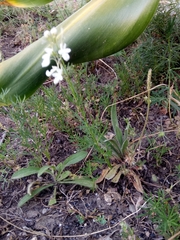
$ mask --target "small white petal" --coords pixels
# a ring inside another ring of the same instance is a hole
[[[52,66],[52,68],[49,72],[49,70],[46,71],[46,76],[49,77],[54,75],[52,74],[58,70],[56,69],[60,69],[56,66]]]
[[[62,44],[61,42],[60,46],[60,50],[58,52],[66,62],[67,61],[70,59],[70,55],[68,54],[72,51],[71,50],[70,48],[66,48],[66,44]]]
[[[47,38],[50,36],[50,31],[46,30],[44,33],[44,37]]]
[[[57,76],[56,79],[55,77],[53,81],[54,83],[56,85],[61,81]]]
[[[57,34],[57,30],[54,26],[50,31],[51,35],[56,35]]]
[[[53,49],[51,48],[47,48],[49,47],[45,48],[45,50],[44,50],[47,54],[51,55],[53,51]]]
[[[47,70],[46,72],[46,76],[49,77],[51,76],[51,71]]]
[[[49,66],[50,62],[50,55],[48,54],[44,54],[42,57],[43,60],[41,64],[42,67],[45,67]]]
[[[63,80],[62,73],[62,69],[58,68],[56,70],[52,75],[54,78],[53,82],[54,80],[54,84],[56,84]]]
[[[64,53],[62,56],[62,58],[66,61],[67,61],[71,58],[70,57],[68,53]]]

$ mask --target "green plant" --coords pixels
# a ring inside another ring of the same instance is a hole
[[[111,120],[113,128],[114,134],[113,136],[113,133],[111,138],[106,140],[105,141],[112,151],[112,155],[116,157],[118,160],[125,161],[128,159],[129,164],[132,165],[134,164],[134,155],[135,153],[133,149],[133,146],[130,147],[129,141],[132,140],[133,134],[134,136],[134,131],[132,128],[128,119],[125,119],[127,125],[123,133],[120,127],[119,126],[116,109],[116,105],[113,105],[111,108]],[[130,158],[131,155],[132,157],[132,161],[129,162]]]
[[[26,102],[19,100],[17,104],[12,104],[12,106],[9,110],[9,115],[16,125],[16,129],[11,129],[11,134],[15,137],[20,139],[20,143],[24,148],[23,154],[26,155],[26,154],[31,155],[31,162],[33,166],[41,166],[43,157],[47,161],[51,160],[50,159],[50,154],[49,150],[52,142],[52,138],[47,137],[48,128],[47,119],[43,121],[44,115],[44,102],[41,96],[35,95],[30,101]]]
[[[28,185],[27,190],[28,193],[19,201],[18,206],[20,207],[35,196],[45,189],[49,188],[50,187],[54,187],[53,193],[50,198],[49,203],[49,205],[52,205],[56,203],[56,192],[58,184],[77,184],[83,186],[88,187],[92,189],[95,188],[95,184],[93,179],[81,176],[77,176],[76,174],[72,174],[70,170],[65,170],[65,168],[77,163],[84,159],[87,155],[87,152],[83,151],[77,153],[72,155],[62,162],[60,162],[57,166],[51,165],[46,165],[42,167],[38,167],[30,166],[26,168],[23,168],[16,172],[12,175],[12,179],[20,179],[29,176],[33,174],[37,174],[38,178],[37,180],[32,182]],[[42,182],[39,178],[44,174],[48,174],[52,177],[52,181],[48,182],[49,181]]]
[[[128,240],[126,239],[131,240],[138,240],[134,234],[134,232],[132,228],[124,221],[120,223],[121,229],[121,239],[124,240]]]
[[[176,171],[177,171],[178,178],[180,178],[180,165],[179,163],[176,167]]]
[[[155,91],[152,91],[151,94],[151,105],[157,104],[168,110],[168,109],[171,110],[172,114],[175,115],[180,109],[180,101],[179,103],[180,97],[173,88],[173,85],[170,89],[168,86],[162,86],[162,87]]]
[[[77,216],[76,214],[76,217],[80,225],[82,225],[85,221],[85,219],[83,215],[78,214]]]
[[[161,164],[163,161],[163,156],[170,151],[171,147],[166,146],[166,144],[165,143],[157,146],[157,139],[155,138],[151,139],[148,139],[148,140],[150,144],[150,145],[147,150],[150,154],[150,156],[151,156],[156,160],[156,164],[157,166],[161,165]],[[160,135],[159,137],[164,137],[164,135]]]
[[[124,1],[114,0],[114,4],[111,4],[109,0],[92,0],[70,17],[57,26],[57,44],[64,43],[71,49],[70,59],[70,63],[80,63],[104,57],[114,53],[124,48],[136,39],[144,30],[147,25],[150,21],[157,7],[159,0],[138,0],[135,2],[132,0]],[[49,47],[49,43],[45,42],[45,37],[43,37],[12,58],[5,61],[0,64],[1,69],[0,76],[0,91],[2,92],[8,89],[6,92],[6,96],[1,101],[1,105],[9,103],[17,97],[26,98],[32,95],[42,84],[47,78],[46,74],[45,74],[49,67],[42,68],[41,65],[42,57],[46,48]],[[103,34],[99,35],[99,29],[103,29],[108,27],[107,31],[102,31]],[[50,66],[54,65],[54,61],[51,61]],[[129,8],[124,12],[124,6]]]
[[[100,177],[96,180],[96,184],[100,182],[104,179],[111,180],[111,182],[116,183],[118,182],[122,174],[123,175],[127,177],[128,177],[129,181],[132,182],[137,191],[141,192],[142,194],[143,190],[139,177],[134,170],[134,169],[138,168],[138,163],[136,166],[135,159],[135,155],[136,155],[135,151],[134,144],[130,144],[130,139],[134,137],[134,131],[130,124],[129,120],[127,118],[126,121],[126,127],[123,134],[123,132],[119,126],[116,109],[116,105],[114,104],[111,108],[111,120],[114,132],[114,134],[111,133],[110,136],[106,136],[106,139],[104,144],[102,144],[102,148],[106,150],[107,151],[111,151],[111,158],[114,160],[109,167],[103,170]]]
[[[179,207],[178,204],[176,204],[172,206],[171,199],[166,195],[165,191],[161,190],[159,190],[156,197],[153,195],[148,198],[148,207],[146,210],[145,214],[148,214],[148,216],[153,223],[157,225],[157,231],[163,236],[167,239],[176,233],[180,228],[180,215],[178,211]]]
[[[160,82],[168,83],[170,88],[170,83],[177,83],[179,78],[179,55],[178,53],[180,49],[179,44],[180,39],[177,33],[179,30],[179,24],[180,20],[179,15],[179,8],[177,7],[177,3],[170,3],[168,6],[164,4],[160,4],[158,10],[154,16],[152,21],[141,37],[139,43],[132,53],[130,57],[131,58],[130,63],[135,67],[139,77],[141,77],[145,79],[146,75],[145,74],[149,68],[152,68],[153,73],[152,82],[156,84]]]
[[[97,222],[101,225],[105,225],[107,221],[108,220],[106,220],[104,215],[100,215],[96,217],[96,222]]]

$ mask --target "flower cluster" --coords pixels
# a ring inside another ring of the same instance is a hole
[[[48,67],[50,64],[51,59],[55,61],[57,65],[58,66],[52,66],[52,69],[46,71],[46,76],[49,77],[53,77],[54,79],[54,84],[58,84],[59,82],[63,80],[62,73],[63,75],[63,65],[62,60],[67,61],[69,61],[70,57],[69,53],[71,52],[71,49],[66,47],[68,46],[64,43],[60,43],[60,44],[58,47],[58,52],[53,49],[57,48],[56,38],[57,34],[57,30],[54,26],[50,31],[46,30],[44,33],[44,35],[45,39],[51,43],[52,47],[49,47],[45,48],[45,53],[42,57],[42,61],[41,66],[44,67]]]

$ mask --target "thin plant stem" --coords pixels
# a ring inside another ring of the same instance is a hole
[[[151,103],[150,97],[151,81],[152,73],[152,69],[149,69],[147,79],[147,109],[145,121],[141,134],[139,138],[139,140],[135,148],[136,149],[137,149],[139,144],[139,148],[140,148],[143,135],[144,135],[145,129],[147,125],[149,116],[150,106],[150,101]]]

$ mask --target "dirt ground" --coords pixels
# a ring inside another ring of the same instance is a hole
[[[142,239],[146,240],[164,239],[156,233],[155,228],[150,220],[146,217],[137,218],[138,214],[143,212],[143,208],[139,213],[134,213],[142,206],[145,201],[142,196],[129,182],[126,177],[122,177],[118,183],[114,184],[106,181],[98,185],[98,189],[93,192],[81,187],[64,185],[58,187],[58,196],[57,204],[51,207],[48,206],[48,200],[52,192],[50,189],[39,195],[21,208],[17,208],[17,204],[20,198],[25,194],[28,178],[20,181],[9,181],[1,186],[0,203],[0,239],[4,240],[11,239],[67,239],[114,239],[121,239],[121,221],[126,218],[126,221],[133,230],[135,235]],[[175,132],[172,131],[166,134],[165,140],[167,145],[172,148],[164,155],[159,166],[155,164],[153,156],[149,155],[146,151],[148,147],[148,143],[143,141],[141,149],[141,154],[144,161],[145,162],[141,170],[136,170],[142,182],[142,186],[146,193],[156,193],[158,189],[167,189],[178,180],[175,174],[175,168],[180,162],[180,142]],[[180,116],[177,115],[172,126],[167,115],[161,114],[160,109],[153,107],[150,113],[148,128],[149,133],[153,132],[163,126],[164,131],[176,129],[180,124]],[[65,136],[60,133],[54,134],[53,149],[51,154],[51,158],[59,158],[69,156],[74,150],[74,148]],[[136,106],[137,103],[129,102],[119,109],[119,115],[122,119],[125,116],[130,118],[135,127],[140,129],[144,120],[142,116],[137,122],[136,115],[132,115],[132,110],[144,114],[145,109],[142,104],[141,108]],[[177,184],[173,189],[172,194],[174,201],[179,201],[180,185]],[[13,126],[12,122],[1,114],[0,121],[6,128]],[[165,139],[160,139],[158,144],[162,144]],[[153,182],[153,176],[157,176],[157,181]]]
[[[52,189],[46,190],[25,205],[21,208],[17,208],[17,204],[20,199],[26,192],[26,187],[29,181],[29,178],[14,181],[0,182],[0,240],[33,240],[68,239],[73,240],[77,239],[94,240],[118,240],[122,239],[163,240],[164,238],[157,233],[155,225],[149,220],[147,216],[139,216],[144,212],[145,200],[142,194],[138,192],[125,176],[122,176],[117,184],[113,184],[106,180],[99,184],[97,189],[94,192],[82,187],[69,185],[58,186],[58,191],[57,204],[50,207],[48,205],[48,200],[52,193]],[[158,164],[154,156],[148,151],[149,143],[146,138],[142,140],[140,152],[140,157],[144,163],[141,169],[135,170],[141,180],[143,189],[147,193],[151,193],[156,194],[158,190],[162,189],[166,190],[178,181],[176,171],[176,167],[180,162],[180,136],[177,130],[180,126],[180,113],[176,114],[171,121],[166,111],[159,106],[153,105],[150,110],[149,118],[146,130],[148,135],[161,130],[167,131],[165,137],[158,138],[158,142],[159,146],[163,144],[170,148],[168,152],[164,154]],[[119,105],[118,110],[118,115],[120,122],[125,117],[130,119],[132,126],[136,128],[140,134],[145,118],[147,105],[137,100],[133,100]],[[63,133],[56,131],[53,136],[51,154],[51,158],[63,160],[75,151],[74,146]],[[17,45],[12,36],[7,36],[5,32],[3,38],[1,38],[0,45],[5,59],[10,57],[21,50],[21,46]],[[14,127],[14,123],[0,111],[0,122],[2,126],[8,129]],[[134,233],[131,237],[122,238],[122,222],[125,222],[130,226]],[[176,184],[171,193],[172,199],[176,202],[180,202],[180,184]],[[0,127],[0,140],[5,140],[4,133],[4,129]],[[101,74],[101,82],[107,73]],[[9,171],[9,178],[13,174]],[[18,141],[13,145],[17,147]],[[110,61],[108,57],[105,61]]]

